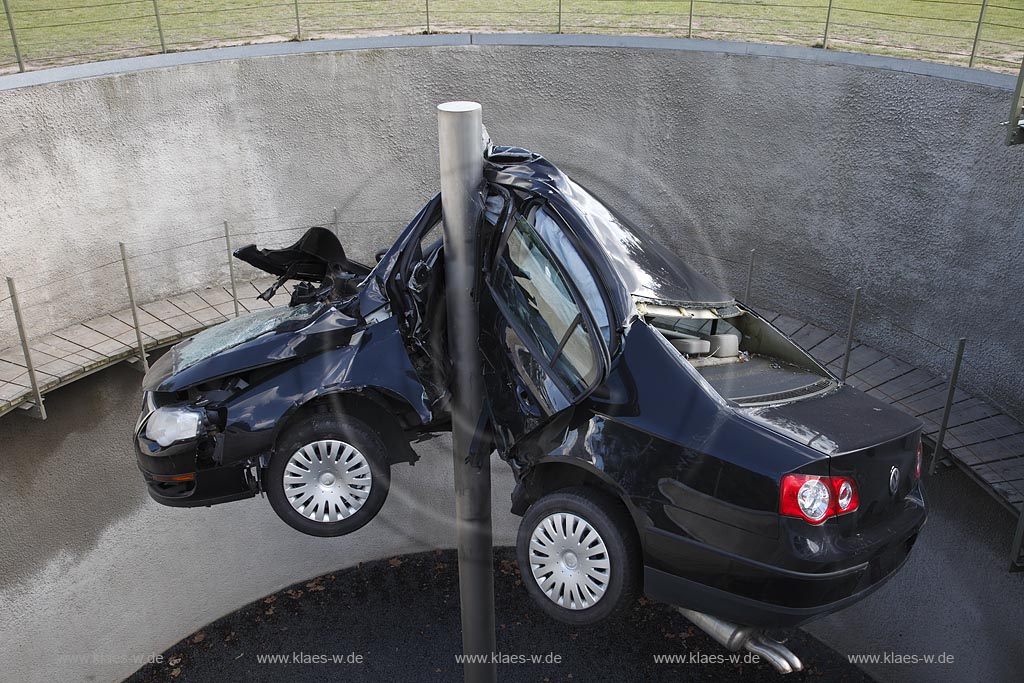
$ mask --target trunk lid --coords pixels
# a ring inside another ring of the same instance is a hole
[[[855,481],[859,496],[859,502],[856,512],[839,516],[841,528],[845,531],[867,528],[893,518],[902,506],[904,500],[917,483],[915,474],[917,447],[920,442],[920,431],[915,431],[911,434],[854,452],[831,457],[829,465],[831,475],[851,478]]]
[[[857,512],[839,516],[841,528],[846,532],[868,527],[892,517],[917,482],[915,475],[917,449],[920,442],[921,423],[916,418],[844,384],[835,391],[822,396],[771,406],[740,409],[748,418],[816,450],[829,458],[829,475],[849,477],[855,481],[859,497]]]

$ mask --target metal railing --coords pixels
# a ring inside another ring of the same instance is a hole
[[[474,32],[597,33],[630,34],[779,43],[916,58],[1010,72],[1024,57],[1024,0],[641,0],[352,0],[38,0],[2,0],[5,12],[0,25],[0,73],[129,56],[252,43],[373,35]]]

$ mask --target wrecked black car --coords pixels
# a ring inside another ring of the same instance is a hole
[[[893,575],[905,561],[926,518],[921,482],[920,422],[846,385],[752,309],[727,294],[537,154],[496,146],[484,158],[488,197],[480,234],[485,248],[480,320],[489,438],[516,478],[511,511],[522,517],[517,551],[527,590],[550,615],[574,624],[593,623],[627,606],[637,594],[749,625],[795,625],[855,602]],[[294,285],[290,306],[252,313],[203,331],[158,359],[144,380],[144,407],[135,434],[138,462],[152,498],[171,506],[207,506],[265,493],[284,522],[310,535],[333,536],[352,532],[371,520],[386,500],[391,466],[418,458],[410,443],[450,429],[446,308],[440,196],[433,197],[373,267],[350,261],[331,231],[315,227],[293,246],[279,251],[242,247],[236,256]]]

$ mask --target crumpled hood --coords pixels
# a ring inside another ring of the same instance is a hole
[[[145,391],[174,392],[213,379],[280,362],[287,359],[348,344],[358,322],[329,306],[314,303],[291,307],[279,307],[253,312],[211,327],[176,345],[151,366],[142,383]]]

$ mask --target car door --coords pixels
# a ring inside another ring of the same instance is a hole
[[[481,305],[481,342],[484,361],[484,383],[496,439],[504,457],[508,457],[519,443],[553,418],[581,401],[602,381],[607,370],[611,328],[605,296],[571,240],[564,224],[549,206],[538,199],[519,204],[509,214],[489,261]]]

